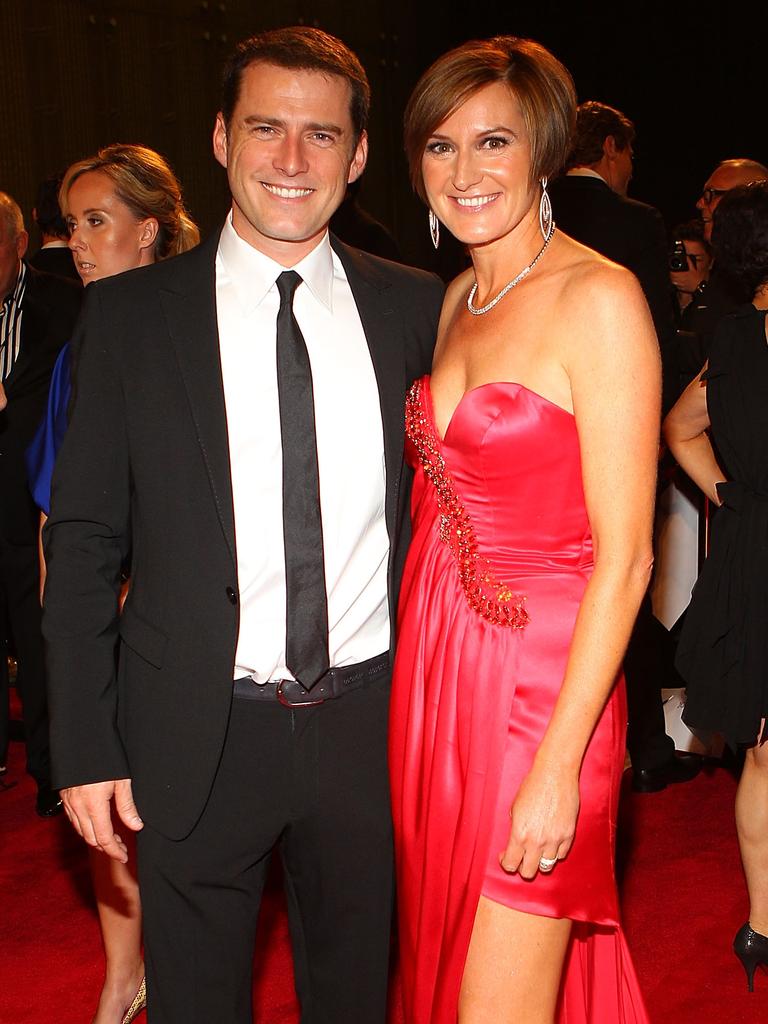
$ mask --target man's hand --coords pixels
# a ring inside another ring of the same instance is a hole
[[[128,858],[126,846],[120,836],[114,832],[110,804],[114,798],[115,809],[121,821],[132,831],[138,831],[144,827],[134,804],[130,778],[66,788],[60,791],[67,816],[77,832],[86,842],[119,862],[126,863]]]

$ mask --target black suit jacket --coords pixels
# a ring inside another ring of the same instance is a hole
[[[665,227],[660,213],[654,207],[619,195],[600,179],[587,176],[563,176],[551,184],[550,191],[554,217],[558,228],[578,241],[633,272],[641,284],[652,315],[661,350],[665,373],[665,407],[674,401],[672,377],[677,377],[671,365],[675,348],[675,333],[671,289],[668,271],[668,253]]]
[[[65,277],[73,280],[82,287],[82,283],[76,268],[71,250],[65,246],[52,246],[47,248],[42,248],[27,262],[37,270]]]
[[[14,544],[37,544],[39,511],[32,501],[29,491],[24,455],[44,412],[54,363],[62,346],[72,338],[81,303],[82,288],[59,277],[39,272],[28,266],[24,298],[19,356],[9,376],[4,383],[8,404],[0,416],[0,535]]]
[[[179,839],[193,828],[210,790],[224,740],[230,708],[238,621],[236,548],[228,440],[215,311],[215,259],[218,238],[176,259],[90,285],[75,357],[75,393],[69,429],[57,461],[46,540],[49,563],[44,619],[48,658],[52,756],[56,786],[66,786],[131,776],[140,814],[166,835]],[[429,369],[442,297],[442,284],[432,276],[352,250],[333,239],[359,309],[379,387],[386,462],[386,521],[390,537],[389,593],[392,621],[408,536],[409,473],[403,459],[405,392],[411,381]],[[117,613],[120,568],[130,554],[131,586],[122,616]],[[354,466],[349,467],[350,499],[354,499]]]

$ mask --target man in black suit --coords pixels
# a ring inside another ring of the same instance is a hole
[[[665,227],[660,213],[654,207],[626,197],[633,168],[634,125],[624,114],[602,103],[590,101],[578,106],[576,131],[565,174],[551,185],[551,197],[557,226],[567,234],[633,272],[641,284],[653,318],[663,358],[672,350],[674,331],[672,300],[667,263],[668,259]]]
[[[58,201],[58,192],[64,175],[58,174],[45,179],[38,188],[35,206],[32,211],[32,216],[41,234],[41,247],[29,260],[30,265],[41,271],[69,278],[82,286],[68,242],[68,234]]]
[[[582,243],[635,273],[643,289],[657,330],[664,371],[663,408],[669,408],[676,398],[677,374],[674,358],[675,338],[665,231],[660,213],[653,207],[626,197],[633,166],[634,125],[621,111],[592,100],[577,107],[577,126],[565,176],[553,183],[551,194],[554,217],[558,227]],[[667,736],[660,688],[673,683],[672,648],[667,631],[653,614],[649,595],[645,597],[625,658],[629,719],[627,742],[633,768],[633,789],[644,792],[662,790],[668,783],[687,781],[697,774],[701,763],[696,759],[676,756],[673,740]]]
[[[54,763],[69,817],[88,842],[120,860],[126,853],[109,820],[109,802],[138,837],[149,1005],[153,1024],[187,1021],[250,1022],[253,934],[268,858],[275,846],[282,857],[303,1021],[374,1024],[385,1021],[392,873],[386,754],[386,719],[396,597],[407,543],[409,473],[403,458],[405,389],[429,367],[443,290],[436,278],[350,249],[328,235],[327,222],[367,160],[368,83],[358,59],[338,40],[312,28],[266,32],[240,45],[225,70],[222,108],[214,130],[214,155],[227,169],[233,208],[220,234],[178,259],[92,285],[75,355],[75,395],[70,426],[57,463],[45,545],[49,561],[44,623],[49,658]],[[130,553],[131,579],[124,611],[118,615],[120,573]]]
[[[7,654],[12,639],[18,665],[17,688],[22,703],[27,753],[27,769],[38,784],[36,808],[41,816],[52,816],[61,810],[61,799],[51,788],[47,709],[39,595],[40,583],[38,547],[39,513],[30,496],[24,454],[43,413],[53,366],[61,346],[71,338],[79,310],[81,289],[59,278],[38,272],[24,262],[28,239],[19,207],[9,195],[0,192],[0,375],[8,404],[0,414],[0,765],[4,765],[9,735]]]

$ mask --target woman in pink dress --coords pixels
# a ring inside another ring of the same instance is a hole
[[[419,81],[406,113],[406,144],[415,188],[428,205],[434,242],[443,224],[470,250],[473,265],[447,289],[431,377],[413,384],[407,406],[408,459],[415,468],[412,543],[402,586],[391,722],[391,768],[398,871],[402,973],[407,1024],[645,1024],[647,1018],[619,923],[614,867],[616,808],[623,764],[626,715],[621,659],[649,577],[660,396],[659,350],[643,294],[632,275],[554,230],[545,182],[563,166],[574,118],[575,94],[569,73],[547,50],[531,41],[500,37],[466,44],[439,59]]]

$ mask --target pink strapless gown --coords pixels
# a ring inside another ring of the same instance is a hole
[[[398,877],[400,947],[406,1024],[456,1024],[459,989],[480,894],[517,910],[575,921],[565,964],[557,1017],[559,1024],[647,1024],[647,1016],[619,923],[614,861],[617,803],[624,756],[626,709],[623,679],[618,680],[589,742],[580,777],[581,806],[572,850],[551,874],[539,874],[531,881],[503,872],[497,859],[509,836],[509,809],[545,732],[561,685],[578,608],[593,567],[592,542],[583,493],[577,431],[573,415],[517,383],[492,383],[464,395],[442,440],[435,427],[427,377],[409,391],[407,410],[407,459],[416,469],[412,502],[413,538],[405,569],[399,609],[399,635],[391,707],[390,756]]]

